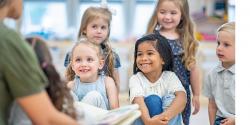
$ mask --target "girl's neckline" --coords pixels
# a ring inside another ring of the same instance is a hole
[[[162,72],[158,79],[153,82],[151,82],[142,72],[143,77],[151,84],[149,85],[156,85],[161,79],[164,72]]]
[[[167,36],[163,35],[164,34],[159,31],[158,32],[159,34],[165,38],[172,41],[178,41],[179,40],[179,36],[173,37],[174,36],[169,37],[165,37]]]
[[[78,75],[77,77],[81,83],[90,84],[96,83],[99,79],[100,77],[100,75],[97,75],[97,78],[94,80],[90,80],[82,81],[80,77]]]

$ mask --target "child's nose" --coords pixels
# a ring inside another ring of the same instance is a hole
[[[142,60],[147,60],[149,58],[145,55],[143,55],[142,58]]]
[[[98,28],[97,31],[99,33],[101,33],[102,29],[100,28]]]
[[[165,15],[164,13],[164,18],[168,18],[166,19],[170,18],[171,14],[170,16],[170,13],[166,13]]]
[[[220,45],[218,45],[217,48],[217,50],[222,50],[222,46]]]
[[[81,64],[81,66],[86,66],[87,65],[87,61],[83,61],[79,64]]]

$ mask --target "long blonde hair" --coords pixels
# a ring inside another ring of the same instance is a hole
[[[86,37],[86,33],[83,31],[86,31],[87,25],[92,21],[96,19],[102,18],[103,19],[108,23],[108,34],[106,39],[100,45],[107,57],[105,61],[105,63],[107,66],[108,72],[107,70],[106,74],[114,79],[114,57],[112,49],[110,45],[109,44],[110,28],[110,24],[112,19],[112,15],[111,11],[107,8],[103,7],[91,7],[87,8],[82,17],[81,22],[80,28],[78,34],[78,38],[85,37]]]
[[[67,67],[66,72],[66,77],[67,81],[71,81],[74,80],[75,76],[75,72],[72,70],[72,66],[73,54],[75,50],[75,48],[82,44],[92,48],[95,50],[96,50],[97,53],[100,59],[103,59],[103,53],[100,46],[96,44],[93,42],[91,42],[87,39],[82,39],[79,41],[73,46],[70,57],[70,63]]]
[[[185,66],[189,71],[191,67],[191,66],[196,63],[195,55],[198,47],[198,43],[195,38],[194,35],[194,26],[192,21],[189,15],[189,8],[188,1],[186,0],[159,0],[157,4],[153,14],[149,22],[147,29],[147,33],[153,33],[158,24],[157,15],[159,7],[162,3],[166,1],[170,1],[174,3],[174,4],[178,6],[181,12],[181,20],[176,30],[179,35],[180,35],[180,39],[182,42],[182,46],[184,50],[184,54],[182,58],[182,60]]]

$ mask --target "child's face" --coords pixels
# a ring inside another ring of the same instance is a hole
[[[98,44],[100,44],[107,38],[109,30],[108,23],[108,22],[101,18],[96,18],[98,19],[95,19],[89,22],[87,26],[85,31],[84,32],[86,33],[86,37],[92,41]]]
[[[145,76],[150,75],[155,73],[158,74],[162,72],[162,67],[164,63],[164,62],[160,56],[159,52],[157,51],[153,45],[152,41],[146,41],[142,43],[138,46],[138,48],[136,62],[137,67],[144,73]]]
[[[157,13],[157,18],[158,22],[162,27],[165,30],[175,30],[179,24],[181,19],[181,13],[180,9],[176,6],[174,2],[170,1],[165,1],[160,5],[159,6]]]
[[[235,39],[234,34],[231,33],[226,31],[220,31],[218,34],[217,39],[218,45],[216,51],[217,56],[222,63],[222,65],[226,68],[227,68],[234,64],[235,62]]]
[[[74,49],[73,54],[72,60],[72,64],[71,66],[73,71],[74,71],[76,75],[80,77],[81,81],[88,82],[92,82],[96,80],[97,78],[98,73],[98,69],[102,69],[103,65],[103,60],[100,59],[98,55],[96,50],[95,49],[83,44],[80,44]]]

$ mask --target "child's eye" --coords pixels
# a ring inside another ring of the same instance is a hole
[[[149,55],[153,55],[155,53],[151,52],[146,53]]]
[[[160,11],[160,14],[165,14],[165,11]]]
[[[100,28],[104,30],[108,28],[106,26],[103,26]]]
[[[226,47],[230,46],[230,44],[225,43],[224,46]]]
[[[141,53],[137,53],[137,56],[141,56],[143,54]]]
[[[218,42],[217,40],[217,46],[221,45],[220,44],[219,40]]]
[[[76,62],[80,62],[82,60],[80,58],[76,58],[75,60]]]
[[[172,15],[177,14],[177,12],[171,12]]]
[[[87,62],[93,62],[94,61],[93,58],[87,58]]]
[[[93,25],[92,28],[97,28],[97,25]]]

